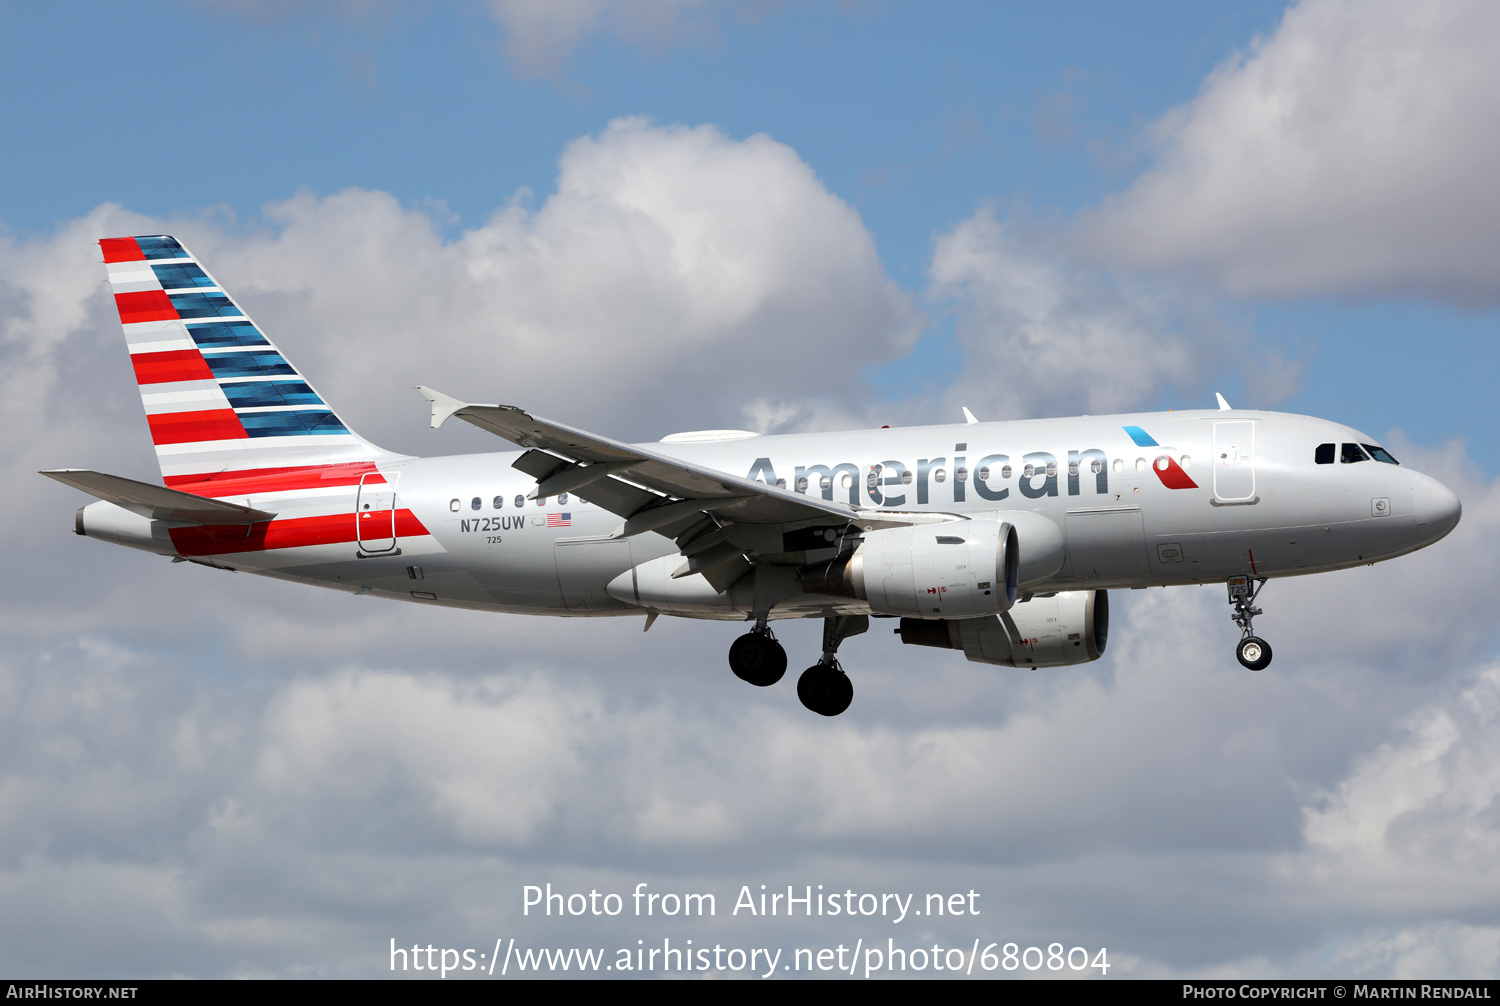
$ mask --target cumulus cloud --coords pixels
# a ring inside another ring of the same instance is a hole
[[[36,415],[60,358],[48,357],[63,339],[77,339],[73,360],[112,360],[110,408],[126,410],[131,394],[92,244],[102,233],[171,231],[179,234],[361,434],[399,449],[432,453],[432,437],[421,432],[424,403],[409,388],[421,382],[473,400],[505,402],[630,439],[653,439],[681,429],[743,425],[748,405],[771,394],[793,401],[857,398],[861,362],[896,357],[914,342],[922,323],[909,298],[889,280],[859,215],[829,191],[794,151],[762,134],[735,141],[713,127],[661,127],[625,118],[571,144],[562,156],[556,190],[532,210],[525,194],[455,240],[442,240],[429,217],[378,191],[350,190],[324,197],[304,193],[268,209],[270,226],[244,233],[213,219],[150,221],[107,206],[49,239],[0,246],[0,258],[9,263],[5,344],[17,363],[6,376],[22,392],[6,401],[18,418]],[[62,413],[80,413],[90,385],[63,387]],[[34,418],[21,423],[42,436]]]
[[[1154,126],[1158,161],[1123,192],[1077,222],[1074,236],[1080,249],[1130,269],[1183,271],[1211,278],[1235,296],[1418,295],[1466,306],[1488,306],[1500,301],[1499,209],[1493,197],[1493,166],[1500,158],[1500,138],[1491,127],[1500,73],[1492,54],[1500,37],[1500,8],[1483,0],[1454,0],[1421,4],[1393,1],[1303,0],[1289,9],[1277,29],[1211,75],[1197,98],[1167,115]]]
[[[1159,287],[1154,289],[1080,268],[1025,241],[984,209],[937,240],[932,263],[930,294],[951,305],[964,358],[963,374],[948,391],[950,400],[983,408],[981,419],[1020,418],[1049,414],[1104,413],[1140,406],[1167,388],[1193,384],[1211,364],[1235,356],[1228,328],[1202,299]]]
[[[860,379],[846,359],[887,359],[912,344],[921,324],[908,299],[885,275],[872,240],[854,211],[830,193],[791,149],[761,134],[736,142],[712,127],[656,127],[628,118],[572,144],[562,156],[557,189],[533,212],[517,201],[449,244],[435,234],[428,218],[380,193],[351,191],[324,198],[303,195],[271,209],[277,232],[243,242],[208,236],[211,268],[246,294],[249,308],[272,329],[309,338],[323,385],[346,400],[383,388],[387,411],[414,377],[464,397],[511,402],[643,438],[669,434],[681,424],[736,425],[741,404],[771,390],[793,397],[849,395]],[[652,387],[672,387],[669,397],[646,395]]]

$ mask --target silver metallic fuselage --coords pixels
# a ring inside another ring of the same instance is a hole
[[[654,450],[737,475],[877,511],[931,511],[1016,524],[1023,564],[1029,547],[1056,552],[1023,586],[1031,592],[1218,582],[1235,575],[1274,577],[1332,570],[1388,559],[1420,548],[1446,535],[1459,520],[1460,502],[1442,483],[1405,467],[1379,462],[1315,464],[1318,444],[1374,444],[1372,438],[1339,424],[1302,416],[1231,409],[752,437],[724,442],[653,444]],[[402,534],[389,544],[362,531],[368,540],[192,555],[193,561],[403,600],[496,611],[562,615],[639,614],[645,605],[619,586],[621,574],[677,554],[677,544],[654,533],[614,539],[622,519],[577,497],[518,503],[537,483],[511,466],[518,452],[382,461],[378,468],[394,486],[393,510],[409,511],[424,533]],[[102,502],[80,511],[80,532],[168,555],[181,554],[168,527]],[[342,486],[226,498],[294,520],[299,513],[344,513],[357,522],[359,486]],[[777,604],[770,617],[807,617],[859,610],[851,601],[802,596]],[[659,606],[674,614],[743,619],[746,613],[727,603]]]

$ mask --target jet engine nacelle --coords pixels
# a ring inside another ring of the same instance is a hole
[[[1007,521],[967,520],[908,526],[866,532],[853,552],[803,572],[801,586],[806,593],[857,598],[866,602],[873,613],[920,619],[962,619],[1005,612],[1014,604],[1019,590],[1020,555],[1015,528]]]
[[[1105,650],[1108,630],[1107,592],[1101,589],[1038,595],[1013,606],[1009,611],[988,617],[937,621],[903,618],[897,631],[904,643],[963,650],[968,660],[1014,667],[1055,667],[1085,663],[1099,658]]]
[[[1008,510],[990,512],[988,519],[1011,523],[1015,528],[1020,549],[1019,581],[1022,589],[1036,588],[1051,580],[1061,569],[1066,557],[1065,539],[1061,528],[1052,520],[1038,513],[1027,511]]]

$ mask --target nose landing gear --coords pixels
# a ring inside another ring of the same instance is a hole
[[[1263,613],[1261,609],[1253,606],[1255,600],[1268,581],[1265,577],[1259,578],[1252,588],[1250,577],[1236,576],[1228,579],[1228,600],[1235,608],[1232,619],[1241,629],[1242,637],[1236,649],[1236,657],[1242,665],[1252,671],[1260,671],[1269,665],[1272,659],[1272,649],[1268,643],[1253,634],[1253,617]]]

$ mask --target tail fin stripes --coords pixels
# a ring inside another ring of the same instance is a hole
[[[180,243],[168,235],[103,239],[100,243],[164,478],[168,484],[209,495],[208,487],[195,488],[193,482],[259,481],[274,474],[278,483],[288,484],[300,470],[322,485],[324,467],[352,464],[369,471],[374,460],[397,457],[369,444],[350,430],[241,309]]]

